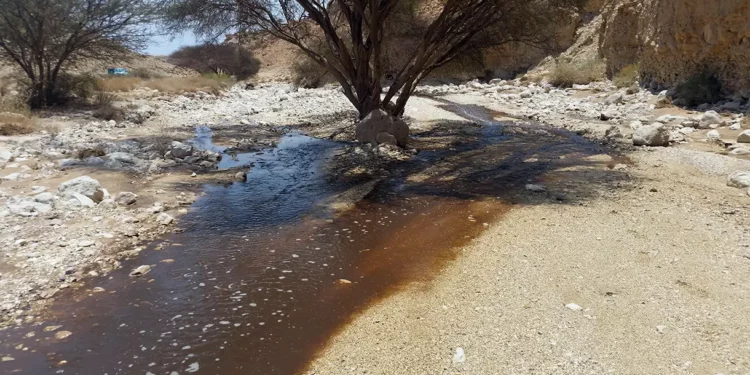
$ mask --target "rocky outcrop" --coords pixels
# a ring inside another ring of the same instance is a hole
[[[639,63],[642,81],[655,89],[671,87],[701,72],[706,71],[716,76],[729,92],[750,93],[750,36],[750,2],[745,0],[609,0],[602,10],[603,20],[600,35],[599,53],[607,60],[609,74],[615,73],[628,64]]]

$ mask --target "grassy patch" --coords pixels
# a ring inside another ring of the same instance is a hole
[[[606,67],[603,61],[599,60],[588,60],[578,63],[568,63],[558,62],[548,76],[548,81],[554,86],[567,88],[571,87],[575,84],[586,84],[604,79]]]
[[[631,64],[622,68],[613,78],[613,82],[617,88],[623,88],[630,87],[636,85],[639,77],[639,68],[638,64]]]
[[[133,76],[115,77],[108,77],[101,80],[100,87],[104,92],[127,92],[132,91],[138,88],[148,88],[165,93],[182,93],[203,91],[216,94],[230,87],[235,82],[232,77],[221,75],[208,75],[197,77],[166,77],[150,79],[146,79]]]

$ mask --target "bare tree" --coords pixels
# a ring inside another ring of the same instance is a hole
[[[384,44],[390,34],[390,18],[400,4],[409,0],[171,0],[168,19],[173,28],[190,27],[199,34],[222,33],[228,30],[255,32],[261,31],[293,44],[326,69],[342,87],[345,95],[358,111],[361,119],[374,109],[384,109],[396,116],[402,116],[407,102],[419,83],[435,69],[449,62],[469,49],[516,42],[541,45],[550,40],[551,33],[545,33],[560,7],[568,7],[579,4],[581,0],[431,0],[439,11],[422,24],[416,23],[407,26],[414,33],[422,34],[418,44],[405,52],[405,63],[393,72],[390,87],[383,87],[384,67]],[[326,45],[327,51],[322,52],[312,46]]]
[[[37,108],[55,104],[60,98],[57,89],[58,80],[67,65],[81,58],[112,58],[142,47],[150,35],[151,25],[157,8],[147,0],[0,0],[0,58],[11,60],[23,70],[30,83],[30,105]]]

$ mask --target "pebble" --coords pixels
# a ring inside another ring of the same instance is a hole
[[[139,277],[146,274],[151,271],[151,267],[148,265],[141,265],[130,272],[129,276]]]
[[[568,303],[570,304],[566,304],[565,307],[573,311],[579,311],[583,310],[583,308],[577,304],[573,303]]]
[[[452,360],[454,364],[463,363],[466,359],[464,350],[460,347],[457,347],[456,349]]]

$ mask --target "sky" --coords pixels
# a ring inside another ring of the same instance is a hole
[[[144,52],[147,54],[157,56],[170,54],[183,46],[188,46],[198,44],[198,42],[194,34],[187,32],[185,34],[176,36],[157,36],[152,38],[147,48]]]

